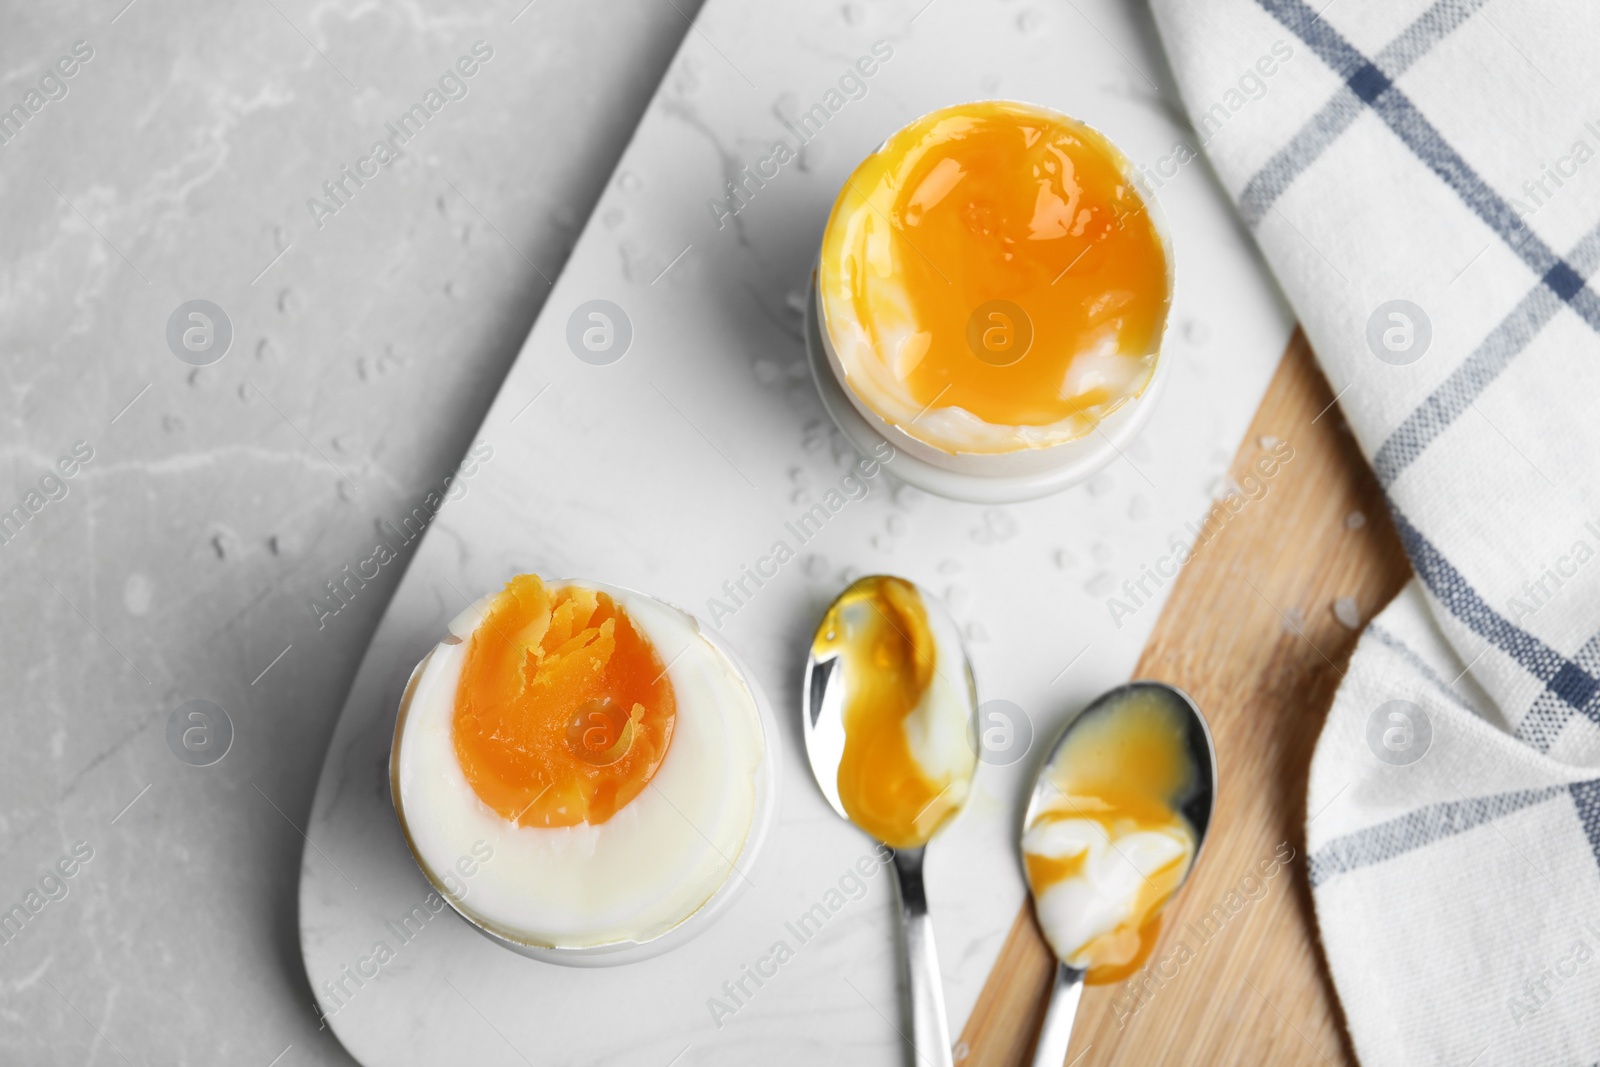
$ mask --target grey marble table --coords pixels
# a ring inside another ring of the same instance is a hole
[[[12,5],[0,16],[0,358],[6,385],[0,492],[0,657],[6,742],[0,750],[0,1063],[301,1065],[351,1062],[314,1014],[297,943],[296,890],[307,810],[336,713],[409,552],[352,581],[370,557],[375,524],[422,507],[458,462],[697,7],[696,0],[171,3],[161,0]],[[173,715],[194,699],[220,706],[232,727],[225,758],[205,767],[229,732],[222,720]],[[337,614],[311,607],[332,581],[347,592]],[[210,300],[211,324],[188,318],[182,305]]]

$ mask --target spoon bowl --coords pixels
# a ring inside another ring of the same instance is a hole
[[[808,654],[802,682],[802,727],[808,759],[819,788],[835,812],[848,821],[850,817],[839,794],[838,775],[845,747],[844,708],[849,688],[844,659],[835,651],[818,652],[815,640]],[[941,651],[939,673],[966,705],[968,725],[967,747],[975,754],[979,749],[979,731],[977,687],[958,628],[939,600],[920,587],[914,586],[920,596],[931,631]],[[854,581],[829,606],[817,631],[819,636],[841,602],[861,585],[884,577],[875,574]],[[947,651],[952,662],[948,665],[942,662]]]
[[[1024,828],[1033,822],[1055,788],[1046,775],[1075,728],[1094,714],[1136,692],[1156,693],[1173,701],[1184,713],[1184,742],[1192,765],[1197,771],[1194,788],[1177,809],[1195,830],[1197,838],[1195,862],[1197,862],[1209,823],[1216,790],[1216,762],[1214,745],[1208,724],[1195,701],[1184,691],[1167,683],[1139,680],[1111,689],[1069,717],[1060,729],[1043,759],[1023,817]]]
[[[913,714],[929,700],[949,701],[942,716],[926,717],[943,731],[957,723],[957,713],[964,718],[964,755],[969,758],[964,776],[957,774],[912,820],[917,843],[891,847],[901,922],[902,974],[907,995],[913,1062],[931,1067],[950,1067],[953,1060],[939,971],[923,880],[923,861],[927,842],[958,814],[970,788],[979,750],[976,683],[957,628],[937,599],[905,580],[872,575],[854,582],[827,608],[807,659],[802,686],[802,725],[809,762],[824,797],[840,816],[855,823],[840,792],[840,770],[846,759],[847,709],[851,695],[869,686],[839,645],[853,623],[889,624],[915,648],[914,636],[863,592],[882,582],[902,583],[919,598],[936,654],[931,677]],[[959,784],[961,788],[947,811],[937,811],[924,836],[921,832],[923,816]],[[870,614],[875,608],[883,619]]]
[[[1194,849],[1187,869],[1159,908],[1164,909],[1193,871],[1200,858],[1214,806],[1217,788],[1217,768],[1215,750],[1209,727],[1197,704],[1187,693],[1169,684],[1152,681],[1134,681],[1110,690],[1068,718],[1043,758],[1023,819],[1021,832],[1024,836],[1055,795],[1061,792],[1050,776],[1061,753],[1076,730],[1091,721],[1130,706],[1129,697],[1141,695],[1155,698],[1181,715],[1181,746],[1193,772],[1186,791],[1175,799],[1174,810],[1182,816],[1194,833]],[[1086,971],[1058,958],[1054,987],[1032,1061],[1034,1067],[1059,1067],[1065,1060]]]

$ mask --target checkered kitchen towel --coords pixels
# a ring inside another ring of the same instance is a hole
[[[1307,852],[1318,926],[1359,1057],[1366,1064],[1592,1064],[1600,1060],[1600,290],[1591,277],[1600,265],[1600,5],[1593,0],[1153,0],[1158,25],[1196,130],[1145,170],[1157,184],[1173,180],[1200,142],[1292,302],[1384,491],[1417,577],[1363,634],[1316,751],[1308,794]]]

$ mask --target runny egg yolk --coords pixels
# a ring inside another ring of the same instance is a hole
[[[568,585],[552,593],[536,575],[520,575],[498,594],[471,638],[457,691],[453,722],[455,751],[462,771],[480,800],[505,818],[522,826],[553,827],[604,823],[647,786],[668,750],[676,718],[674,691],[658,653],[621,606],[604,592]]]
[[[1175,805],[1193,786],[1195,773],[1185,740],[1183,715],[1157,694],[1137,690],[1076,726],[1048,770],[1052,795],[1028,826],[1024,839],[1024,862],[1042,926],[1058,955],[1071,965],[1085,969],[1088,984],[1114,983],[1137,971],[1152,950],[1160,930],[1160,911],[1188,874],[1196,849],[1195,832]]]
[[[854,583],[832,606],[819,627],[813,647],[814,657],[840,656],[845,692],[843,713],[845,742],[837,776],[839,798],[853,824],[894,849],[923,846],[965,800],[965,789],[931,777],[914,752],[910,731],[938,670],[938,647],[921,597],[914,584],[891,576],[869,576]]]
[[[1081,435],[1150,383],[1170,302],[1167,251],[1124,156],[1098,131],[1056,113],[1014,102],[980,102],[935,110],[896,133],[856,169],[840,192],[824,237],[818,281],[831,324],[847,319],[864,334],[873,368],[843,363],[857,395],[880,415],[916,436],[916,414],[939,408],[960,408],[984,423],[1000,426],[1070,426],[1069,438]]]

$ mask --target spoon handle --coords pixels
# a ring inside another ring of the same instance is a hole
[[[1072,1030],[1082,993],[1084,972],[1058,962],[1055,979],[1046,1013],[1032,1059],[1032,1067],[1063,1067],[1069,1047]]]
[[[929,1067],[952,1067],[953,1059],[939,968],[922,875],[924,848],[894,850],[893,856],[902,927],[905,975],[909,992],[911,1037],[915,1053],[914,1062]]]

